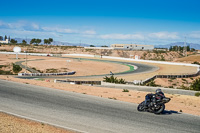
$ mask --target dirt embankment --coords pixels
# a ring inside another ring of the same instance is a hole
[[[182,58],[183,57],[183,53],[179,52],[158,51],[154,50],[155,51],[135,51],[117,50],[111,50],[101,49],[103,50],[97,49],[86,49],[82,47],[64,46],[58,46],[42,45],[36,46],[32,45],[28,45],[26,46],[21,46],[23,52],[24,51],[38,53],[42,53],[61,54],[85,54],[109,56],[121,57],[128,58],[135,56],[133,55],[138,55],[141,59],[150,60],[172,61],[176,61],[178,58]],[[14,49],[15,45],[3,45],[1,46],[0,47],[0,51],[13,51],[13,47]]]

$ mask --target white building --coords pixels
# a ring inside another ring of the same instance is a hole
[[[0,43],[3,43],[8,44],[9,42],[9,40],[7,39],[4,41],[0,41]]]
[[[154,49],[154,45],[148,45],[134,44],[113,44],[110,46],[114,49],[129,50],[153,50]]]

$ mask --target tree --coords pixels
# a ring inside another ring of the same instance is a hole
[[[22,42],[23,44],[27,44],[27,43],[24,39]]]
[[[48,39],[44,39],[44,44],[49,44],[49,40]]]
[[[5,34],[4,40],[8,39],[7,38],[7,36]]]
[[[22,69],[19,65],[13,64],[13,71],[16,73],[20,72]]]
[[[16,44],[17,42],[17,40],[13,39],[12,38],[10,42],[13,44]]]
[[[36,41],[36,39],[34,37],[32,40],[31,38],[30,44],[34,44]]]
[[[90,47],[96,47],[94,45],[90,45]]]
[[[8,40],[9,42],[11,40],[9,35]]]
[[[41,39],[36,39],[36,42],[34,43],[38,44],[41,43]]]
[[[0,36],[0,40],[2,41],[3,40],[3,36]]]
[[[33,38],[30,42],[32,44],[37,44],[41,43],[41,39],[37,39]]]
[[[196,50],[193,48],[191,48],[190,51],[193,52]]]
[[[170,46],[169,51],[172,51],[172,46]]]
[[[53,38],[49,38],[50,45],[53,41]]]
[[[53,38],[48,38],[50,39],[44,39],[44,44],[51,44],[53,42]]]
[[[190,51],[190,46],[187,46],[187,51]]]

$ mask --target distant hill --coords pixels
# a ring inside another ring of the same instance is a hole
[[[175,45],[180,46],[184,46],[184,42],[174,42],[176,43],[172,43],[164,45],[155,45],[155,48],[169,48],[171,46],[177,46]],[[193,48],[197,50],[200,50],[200,44],[190,43],[186,43],[187,46],[190,46],[190,48]]]
[[[64,42],[57,41],[53,41],[51,45],[58,45],[71,46],[80,46],[84,47],[91,46],[88,44],[80,43],[82,44],[78,43],[74,43]],[[26,40],[28,44],[30,43],[31,39],[15,38],[11,38],[17,40],[18,43],[22,43],[22,40]],[[43,39],[42,42],[39,44],[44,44]]]

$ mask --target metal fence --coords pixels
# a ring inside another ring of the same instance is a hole
[[[189,74],[175,75],[156,75],[152,77],[142,81],[141,83],[144,84],[148,82],[157,78],[186,78],[195,77],[200,75],[200,71],[196,72],[198,73],[193,74]]]

